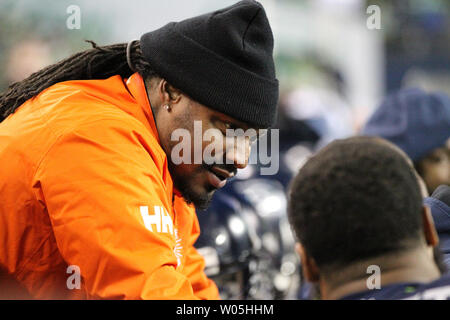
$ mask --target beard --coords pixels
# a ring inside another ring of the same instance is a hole
[[[199,210],[204,210],[208,208],[211,202],[213,196],[216,190],[213,186],[207,186],[205,192],[197,192],[190,183],[192,183],[190,179],[185,176],[187,175],[177,174],[175,167],[169,160],[169,171],[172,177],[174,186],[181,194],[186,203],[190,204],[192,203]],[[195,169],[195,170],[191,176],[195,176],[197,174],[201,174],[208,167],[205,164]]]

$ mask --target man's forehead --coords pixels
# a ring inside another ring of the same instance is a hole
[[[255,125],[242,121],[236,119],[219,111],[211,110],[212,112],[213,117],[214,117],[221,121],[233,124],[234,126],[238,128],[242,128],[244,131],[248,129],[256,129],[254,130],[262,129],[266,129],[264,128],[255,126]]]
[[[433,157],[434,156],[438,155],[442,153],[449,153],[450,151],[450,137],[442,146],[435,149],[430,152],[425,158]]]

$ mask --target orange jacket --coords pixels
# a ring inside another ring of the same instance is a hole
[[[71,81],[56,84],[28,101],[0,124],[0,289],[6,297],[16,298],[16,292],[27,292],[29,297],[41,299],[66,299],[73,298],[112,299],[219,299],[217,286],[203,274],[204,261],[193,246],[200,232],[194,207],[188,206],[175,190],[168,169],[166,156],[161,147],[143,81],[139,74],[134,74],[126,82],[118,75],[105,80]],[[81,289],[73,288],[77,269],[81,275]]]

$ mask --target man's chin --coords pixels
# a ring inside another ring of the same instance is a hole
[[[205,170],[204,166],[197,167],[194,171],[189,174],[177,172],[173,166],[169,166],[169,170],[173,178],[174,187],[180,192],[185,201],[189,204],[193,203],[197,210],[205,210],[209,205],[216,190],[213,186],[204,182],[200,176],[204,174]]]
[[[211,201],[214,194],[217,189],[213,188],[212,187],[204,191],[200,192],[193,187],[185,184],[175,183],[175,187],[181,194],[185,201],[189,204],[193,203],[197,210],[203,210],[207,209]]]
[[[196,209],[199,210],[206,210],[209,206],[212,200],[212,198],[216,190],[212,190],[214,191],[207,192],[200,195],[198,194],[193,193],[189,193],[189,191],[185,192],[180,191],[183,197],[188,204],[193,203]]]

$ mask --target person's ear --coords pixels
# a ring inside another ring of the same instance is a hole
[[[433,247],[437,246],[439,242],[439,238],[436,230],[435,227],[430,208],[426,206],[423,206],[422,211],[422,217],[425,239],[428,245]]]
[[[181,91],[175,88],[171,85],[165,80],[163,79],[162,78],[158,85],[158,92],[162,105],[167,105],[171,106],[177,103],[181,100],[182,95]]]
[[[295,248],[300,257],[301,261],[301,265],[304,277],[309,282],[318,282],[320,278],[320,275],[319,270],[313,258],[309,257],[304,248],[298,241],[295,246]]]

